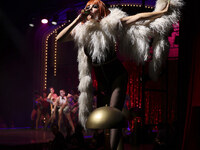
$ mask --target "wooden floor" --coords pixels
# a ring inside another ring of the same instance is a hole
[[[11,145],[9,146],[19,145],[35,144],[42,143],[46,143],[54,139],[54,135],[49,131],[45,131],[42,129],[37,130],[27,129],[10,129],[2,130],[1,128],[0,133],[0,145]]]
[[[51,142],[54,138],[54,136],[51,131],[46,131],[42,129],[37,130],[27,129],[0,129],[0,150],[43,150],[51,150],[51,148],[49,146],[50,140]],[[135,146],[133,147],[129,144],[125,144],[124,142],[124,149],[127,150],[151,150],[153,149],[152,145],[145,145]],[[87,141],[92,138],[89,136],[84,136],[85,140]],[[87,150],[94,150],[93,148],[91,149],[88,146]],[[74,148],[66,148],[69,150],[74,150]],[[85,150],[85,149],[86,148],[82,149]]]

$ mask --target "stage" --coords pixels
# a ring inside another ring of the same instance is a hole
[[[28,128],[22,128],[24,129],[19,128],[21,129],[0,129],[0,150],[28,150],[52,150],[52,141],[54,140],[54,136],[52,132],[50,130],[46,130],[42,129],[36,130]],[[124,143],[124,149],[127,150],[133,150],[131,149],[138,150],[151,150],[153,149],[153,145],[151,144],[146,144],[131,146],[130,144]],[[87,135],[84,136],[85,146],[82,148],[80,149],[85,150],[85,149],[89,150],[93,150],[97,149],[95,148],[91,145],[92,143],[92,137]],[[80,148],[75,147],[77,146],[70,145],[68,144],[67,150],[79,150]],[[101,150],[104,148],[102,147],[97,148],[100,150]]]
[[[1,129],[0,132],[0,148],[1,150],[6,149],[4,150],[11,149],[48,149],[48,143],[51,141],[53,141],[54,137],[53,133],[50,131],[46,131],[41,129],[37,130],[33,130],[28,128],[26,129]]]

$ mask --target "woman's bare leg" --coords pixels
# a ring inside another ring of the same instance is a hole
[[[35,126],[35,118],[37,114],[37,112],[34,108],[31,113],[31,128],[33,129]]]
[[[61,124],[63,117],[63,112],[61,111],[59,111],[58,126],[60,132],[61,130]]]
[[[75,131],[75,128],[72,120],[71,117],[70,113],[66,113],[66,115],[65,115],[68,120],[70,125],[72,129],[72,133],[76,132]]]
[[[43,128],[47,129],[48,125],[54,121],[53,117],[52,119],[52,114],[47,120],[46,124],[45,122],[45,127]]]
[[[126,91],[127,87],[128,77],[126,73],[123,75],[122,75],[116,79],[114,83],[113,84],[113,91],[111,97],[110,103],[110,107],[114,107],[120,109],[118,110],[122,110],[122,108],[123,108],[126,95]],[[122,129],[111,129],[110,134],[110,142],[111,150],[116,150],[118,146],[120,138],[121,138],[122,133]]]
[[[34,121],[36,114],[37,116],[37,112],[34,108],[31,113],[31,120]]]
[[[37,112],[36,124],[36,128],[37,130],[39,126],[39,122],[41,117],[41,111],[38,107]]]

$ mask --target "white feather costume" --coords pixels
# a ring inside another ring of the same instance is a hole
[[[128,59],[134,59],[136,62],[141,63],[145,62],[147,60],[149,53],[149,39],[150,37],[154,38],[153,45],[154,52],[153,53],[153,59],[150,65],[150,74],[152,78],[155,78],[160,66],[164,60],[167,56],[169,47],[168,39],[167,39],[169,31],[172,29],[172,24],[176,23],[179,19],[180,15],[180,11],[179,11],[183,4],[182,0],[171,0],[169,9],[167,13],[151,22],[145,21],[136,23],[136,24],[129,27],[124,28],[121,23],[120,19],[128,15],[119,9],[118,8],[110,9],[111,13],[107,16],[103,18],[100,22],[92,21],[88,21],[83,24],[79,23],[74,29],[72,33],[74,37],[75,42],[78,47],[78,62],[79,78],[80,82],[78,88],[80,92],[79,101],[79,120],[84,127],[88,116],[92,109],[92,99],[93,101],[92,91],[91,63],[86,55],[84,51],[85,49],[89,50],[89,53],[93,61],[97,61],[99,63],[103,63],[106,59],[108,52],[115,50],[108,48],[112,45],[118,40],[120,45],[119,52]],[[156,6],[154,11],[159,11],[163,9],[166,5],[169,0],[157,0]]]

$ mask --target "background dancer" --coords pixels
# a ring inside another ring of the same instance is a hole
[[[58,97],[56,93],[55,92],[54,88],[52,87],[49,88],[50,92],[47,98],[47,102],[51,103],[50,104],[50,108],[51,118],[50,116],[49,121],[48,119],[45,125],[45,130],[48,126],[50,122],[51,124],[53,121],[53,117],[52,116],[54,112],[54,107],[57,97]]]
[[[63,120],[63,116],[64,114],[66,118],[67,118],[72,129],[72,133],[76,132],[75,131],[75,128],[72,120],[70,114],[70,105],[69,105],[67,96],[65,96],[65,92],[64,90],[60,90],[60,95],[61,96],[57,97],[54,107],[54,112],[52,118],[53,116],[53,121],[56,117],[56,113],[58,109],[58,126],[60,131],[61,129],[61,124]]]

